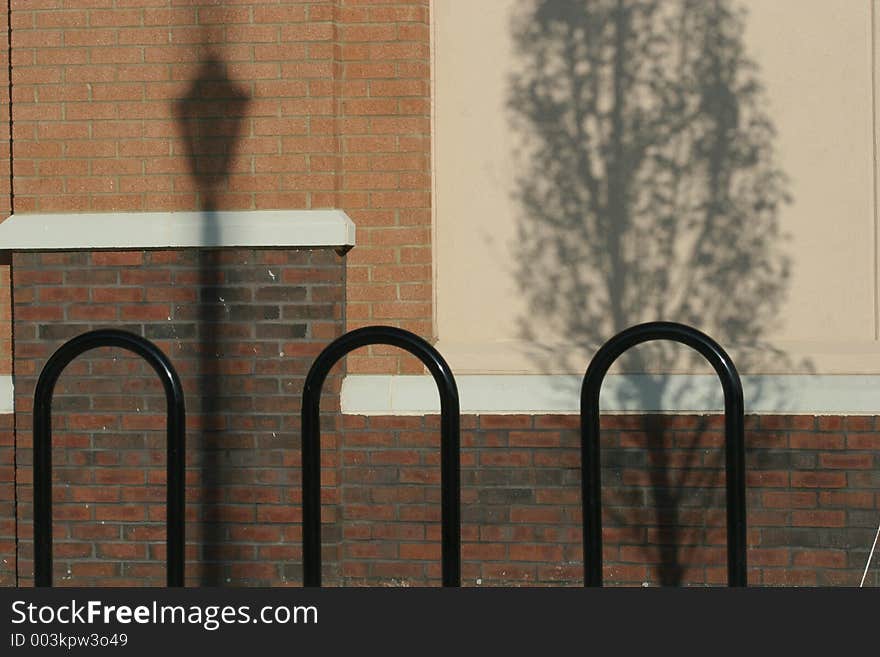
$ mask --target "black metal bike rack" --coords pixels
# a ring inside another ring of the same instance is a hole
[[[315,360],[306,378],[302,400],[303,547],[304,586],[315,587],[321,586],[320,458],[320,396],[322,387],[329,371],[336,362],[353,350],[367,345],[384,344],[399,347],[419,358],[429,370],[437,384],[441,405],[441,502],[442,584],[447,587],[460,586],[460,409],[457,387],[451,370],[439,352],[419,336],[399,328],[383,326],[369,326],[349,332],[330,343]]]
[[[160,377],[166,396],[167,430],[167,555],[167,586],[180,588],[184,583],[184,520],[185,412],[184,395],[178,375],[166,355],[150,341],[129,332],[112,329],[103,329],[85,333],[69,340],[52,355],[41,372],[34,394],[33,425],[34,457],[34,524],[35,584],[39,587],[52,586],[52,514],[51,407],[54,388],[61,373],[72,360],[84,352],[100,347],[120,347],[136,353],[148,362]]]
[[[619,333],[604,344],[591,360],[582,383],[581,398],[582,497],[584,522],[584,546],[585,586],[602,586],[603,574],[600,462],[600,432],[599,399],[601,386],[608,369],[621,354],[635,345],[654,340],[671,340],[690,346],[706,358],[713,367],[722,383],[725,407],[727,527],[728,553],[728,586],[747,586],[744,420],[744,407],[741,381],[731,358],[714,340],[698,330],[686,325],[669,322],[652,322],[631,327]]]

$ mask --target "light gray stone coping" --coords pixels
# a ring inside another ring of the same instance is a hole
[[[355,225],[343,211],[335,209],[318,210],[263,210],[245,211],[21,214],[12,215],[0,224],[0,252],[21,251],[87,250],[128,250],[174,248],[269,247],[332,247],[342,254],[355,245]],[[0,376],[0,414],[11,413],[13,409],[13,384],[11,376]]]
[[[872,375],[742,375],[745,412],[755,414],[856,415],[880,415],[880,376]],[[462,414],[579,414],[580,391],[583,375],[456,375]],[[714,374],[684,374],[668,375],[608,374],[601,391],[600,408],[603,413],[648,413],[697,414],[723,412],[723,396],[720,382]],[[439,397],[433,378],[428,375],[382,375],[350,374],[343,379],[341,406],[343,413],[358,415],[418,415],[439,413]]]
[[[14,214],[0,225],[0,251],[43,250],[121,250],[165,248],[276,247],[333,247],[343,253],[355,245],[355,225],[341,209],[320,210],[266,210],[244,211],[35,214]]]

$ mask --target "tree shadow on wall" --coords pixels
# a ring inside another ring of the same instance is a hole
[[[198,391],[187,400],[199,416],[200,431],[195,447],[199,452],[201,511],[200,515],[201,561],[205,566],[201,584],[218,585],[223,583],[221,556],[226,537],[223,522],[224,486],[229,484],[230,472],[220,438],[225,427],[223,419],[225,390],[221,362],[234,336],[224,335],[224,324],[227,314],[222,287],[226,282],[220,250],[200,249],[197,254],[199,296],[196,315],[198,346],[197,363]],[[236,148],[239,142],[250,97],[245,91],[229,79],[224,61],[216,54],[208,51],[186,93],[174,104],[174,115],[184,142],[190,172],[197,185],[199,207],[204,216],[202,235],[202,244],[221,243],[221,229],[214,214],[218,208],[218,197],[225,192]]]
[[[513,27],[517,72],[509,82],[509,109],[522,165],[514,193],[521,210],[515,248],[517,281],[528,302],[529,315],[520,319],[521,338],[548,346],[534,355],[543,371],[584,372],[587,363],[573,362],[574,346],[591,354],[613,334],[642,321],[664,320],[683,322],[704,330],[724,346],[744,345],[735,350],[739,371],[769,370],[791,364],[762,337],[774,326],[790,273],[778,220],[779,207],[788,202],[786,178],[773,160],[774,127],[764,110],[757,66],[747,57],[742,42],[745,13],[728,0],[598,0],[592,1],[526,0],[514,12]],[[706,423],[676,439],[676,454],[671,453],[666,421],[648,416],[642,428],[648,449],[635,464],[632,454],[605,457],[605,513],[614,525],[627,522],[610,510],[638,492],[620,479],[620,467],[645,466],[650,495],[660,584],[677,585],[688,579],[685,564],[693,560],[684,547],[682,505],[724,505],[721,448],[701,449]],[[668,378],[649,373],[682,371],[701,358],[679,344],[655,343],[626,352],[619,361],[625,371],[649,374],[625,381],[616,392],[621,406],[655,409],[694,394],[688,387],[671,389]],[[696,489],[717,491],[700,500]],[[750,391],[751,395],[773,395],[773,390]]]

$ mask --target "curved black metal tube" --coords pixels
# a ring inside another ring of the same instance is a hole
[[[744,412],[742,385],[733,361],[717,343],[705,334],[687,325],[669,322],[652,322],[631,327],[621,332],[606,342],[595,355],[589,365],[582,383],[581,398],[582,487],[585,578],[585,586],[601,586],[603,575],[599,426],[599,398],[601,386],[608,369],[621,354],[633,346],[651,340],[671,340],[690,346],[704,356],[714,368],[722,383],[725,410],[727,525],[728,551],[728,586],[747,586]]]
[[[112,329],[103,329],[88,332],[73,338],[59,348],[50,358],[41,372],[34,394],[33,425],[34,457],[34,524],[35,584],[39,587],[52,586],[52,508],[51,407],[54,388],[61,373],[72,360],[84,352],[99,347],[120,347],[133,352],[145,359],[159,376],[165,391],[167,420],[167,555],[167,586],[180,588],[184,583],[184,520],[185,412],[184,395],[178,375],[166,355],[150,341],[129,332]]]
[[[460,586],[460,411],[457,387],[451,370],[439,352],[419,336],[399,328],[384,326],[369,326],[346,333],[329,344],[315,360],[306,378],[302,400],[303,547],[304,586],[314,587],[321,586],[320,464],[320,393],[328,372],[337,361],[354,349],[372,344],[386,344],[401,348],[419,358],[431,373],[438,387],[441,405],[441,510],[442,576],[443,586]]]

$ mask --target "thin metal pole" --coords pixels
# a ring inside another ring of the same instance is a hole
[[[167,434],[166,545],[167,583],[168,587],[182,587],[184,583],[184,554],[185,532],[184,526],[185,412],[184,393],[178,376],[168,357],[150,341],[132,333],[113,329],[102,329],[85,333],[70,340],[59,348],[50,358],[41,372],[34,394],[33,425],[34,459],[34,520],[35,584],[39,587],[52,587],[52,507],[51,410],[54,388],[61,373],[72,360],[84,352],[99,347],[120,347],[133,352],[145,359],[159,376],[166,394]]]
[[[585,573],[585,586],[602,586],[603,576],[599,426],[599,398],[601,386],[608,369],[623,352],[636,345],[652,340],[671,340],[690,346],[706,358],[715,370],[721,382],[724,394],[728,561],[728,585],[734,587],[747,586],[744,412],[742,385],[737,371],[730,356],[710,337],[690,326],[669,322],[652,322],[631,327],[614,336],[601,347],[590,363],[582,383],[581,402],[582,493]]]
[[[442,577],[443,587],[460,586],[460,408],[457,388],[451,369],[437,350],[419,336],[399,328],[384,326],[369,326],[346,333],[329,344],[315,360],[306,378],[302,400],[303,547],[304,586],[321,587],[320,455],[320,398],[322,386],[332,366],[352,350],[372,344],[386,344],[401,348],[419,358],[429,370],[437,384],[441,405],[441,511]]]

